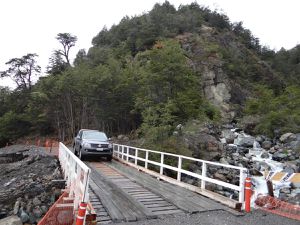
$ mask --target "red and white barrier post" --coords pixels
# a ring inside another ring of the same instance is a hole
[[[87,203],[81,202],[78,210],[78,214],[76,220],[76,225],[82,225],[84,224],[85,216],[86,211]]]
[[[245,210],[246,212],[250,212],[251,208],[250,204],[251,202],[251,197],[252,193],[251,186],[251,180],[248,176],[245,180]]]

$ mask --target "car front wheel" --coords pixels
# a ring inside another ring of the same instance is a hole
[[[74,144],[73,149],[73,151],[76,156],[77,156],[77,152]]]
[[[82,152],[80,148],[78,155],[79,159],[83,161],[84,159],[84,155],[83,157]]]

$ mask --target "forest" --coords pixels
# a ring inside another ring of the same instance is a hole
[[[101,129],[111,135],[126,134],[138,137],[146,137],[155,142],[169,138],[178,124],[184,124],[191,120],[218,124],[232,121],[224,121],[218,108],[205,98],[202,88],[203,84],[203,72],[194,69],[191,54],[177,37],[181,35],[190,34],[197,39],[200,47],[207,54],[196,60],[209,63],[212,56],[221,60],[223,69],[233,83],[238,83],[243,88],[247,84],[249,91],[244,100],[234,103],[239,105],[236,121],[246,115],[254,115],[259,117],[259,123],[254,131],[272,136],[274,130],[280,128],[280,132],[300,132],[300,44],[289,50],[282,49],[276,52],[260,44],[259,39],[253,36],[250,30],[244,28],[242,23],[231,23],[227,16],[194,3],[187,5],[182,5],[177,9],[167,1],[161,4],[155,4],[152,10],[139,16],[125,17],[117,24],[108,29],[104,27],[92,40],[92,47],[87,51],[82,49],[78,52],[74,61],[70,61],[70,54],[77,41],[76,34],[64,33],[57,34],[56,38],[61,47],[50,56],[46,76],[41,76],[41,69],[37,62],[38,55],[33,52],[19,58],[8,59],[6,70],[0,72],[1,77],[11,77],[18,86],[13,90],[0,85],[0,146],[29,134],[45,136],[49,135],[56,136],[61,140],[71,139],[80,128]],[[227,43],[233,43],[232,39],[248,53],[238,57],[234,54],[236,50]],[[214,31],[211,37],[202,36],[203,27],[211,27]],[[32,80],[32,76],[40,76],[36,84]]]

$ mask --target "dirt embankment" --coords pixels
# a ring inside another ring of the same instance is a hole
[[[60,194],[64,184],[60,169],[59,163],[57,158],[45,152],[43,148],[39,148],[35,146],[14,145],[0,149],[0,219],[13,215],[17,215],[23,223],[30,224],[36,224],[48,210],[49,208]]]

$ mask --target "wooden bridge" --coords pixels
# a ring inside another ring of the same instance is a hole
[[[116,161],[110,162],[85,162],[92,169],[90,184],[90,200],[97,214],[97,222],[100,224],[112,222],[133,221],[152,219],[163,216],[173,214],[195,213],[207,211],[224,210],[235,214],[239,213],[230,208],[213,200],[186,189],[155,178]]]
[[[233,209],[240,209],[244,200],[244,181],[247,170],[244,168],[212,162],[164,152],[160,152],[128,146],[114,144],[114,160],[110,162],[98,160],[100,159],[81,162],[64,144],[60,143],[59,148],[59,157],[66,181],[69,195],[68,199],[73,199],[74,212],[78,211],[79,202],[89,202],[92,207],[98,225],[113,222],[118,222],[141,221],[149,219],[161,218],[166,216],[182,214],[190,214],[202,212],[223,210],[237,215],[239,212]],[[232,170],[239,176],[239,185],[236,185],[209,177],[206,172],[209,167],[213,167],[217,168],[222,167]],[[213,183],[237,191],[239,194],[237,200],[227,198],[216,193],[206,190],[206,182]],[[187,161],[201,165],[202,170],[201,174],[196,173],[186,170],[183,165]],[[187,175],[200,181],[200,187],[194,186],[183,182],[182,177],[183,174]],[[170,177],[165,172],[173,171],[174,176]],[[174,159],[170,165],[170,157]]]

